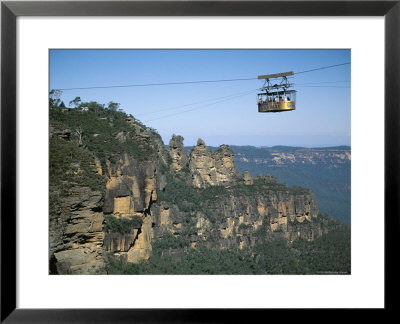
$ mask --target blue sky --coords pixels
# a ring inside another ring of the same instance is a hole
[[[61,96],[66,105],[78,95],[83,101],[95,101],[106,104],[111,101],[120,103],[123,110],[159,132],[167,145],[172,134],[183,135],[186,145],[195,145],[198,138],[202,138],[208,146],[218,146],[222,144],[264,146],[283,145],[312,147],[342,145],[350,145],[351,121],[350,92],[351,64],[296,75],[296,73],[321,67],[351,62],[351,50],[256,50],[50,50],[50,89],[59,89],[104,86],[246,78],[255,78],[255,80],[228,82],[172,85],[161,86],[68,90],[64,90]],[[277,113],[257,113],[256,92],[264,83],[256,79],[258,75],[277,73],[294,71],[295,75],[291,79],[297,91],[296,111]]]

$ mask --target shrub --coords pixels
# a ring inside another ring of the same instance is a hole
[[[104,193],[105,187],[105,178],[96,173],[94,162],[95,161],[95,157],[93,153],[81,147],[78,147],[75,143],[60,138],[56,137],[50,138],[50,154],[49,165],[50,187],[61,186],[65,189],[72,184],[75,185],[86,186],[94,190]],[[71,164],[78,165],[77,169],[71,169]]]
[[[174,249],[183,248],[189,246],[190,242],[187,236],[185,235],[174,235],[170,233],[168,233],[159,238],[153,242],[152,246],[155,253],[157,253],[161,254],[162,251],[170,249]]]
[[[139,274],[140,272],[140,266],[136,264],[123,262],[117,259],[112,253],[108,253],[107,256],[107,274]]]
[[[142,217],[138,216],[134,215],[136,216],[133,216],[132,221],[132,227],[135,228],[141,228],[142,224],[143,224],[143,220]]]
[[[125,218],[118,218],[111,215],[105,215],[105,221],[106,219],[105,225],[105,229],[106,233],[117,233],[124,234],[131,233],[133,228],[134,228],[132,220]]]

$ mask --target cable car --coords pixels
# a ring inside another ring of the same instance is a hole
[[[290,89],[293,85],[288,81],[287,76],[294,75],[293,71],[289,72],[281,73],[276,74],[264,75],[258,76],[258,79],[265,79],[265,85],[259,90],[264,91],[257,94],[258,112],[277,112],[290,111],[295,110],[296,96],[296,90]],[[270,79],[280,79],[279,83],[272,83]]]

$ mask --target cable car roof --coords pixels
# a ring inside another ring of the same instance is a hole
[[[289,72],[280,73],[267,75],[260,75],[259,74],[258,79],[267,79],[283,77],[291,75],[294,75],[294,72],[293,71],[289,71]]]

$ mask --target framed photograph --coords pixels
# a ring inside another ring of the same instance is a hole
[[[1,88],[1,187],[1,320],[7,322],[111,322],[210,322],[234,321],[240,312],[252,316],[272,309],[359,308],[391,309],[394,303],[389,297],[396,281],[390,259],[398,230],[399,96],[399,1],[128,1],[122,2],[4,1],[1,5]]]

